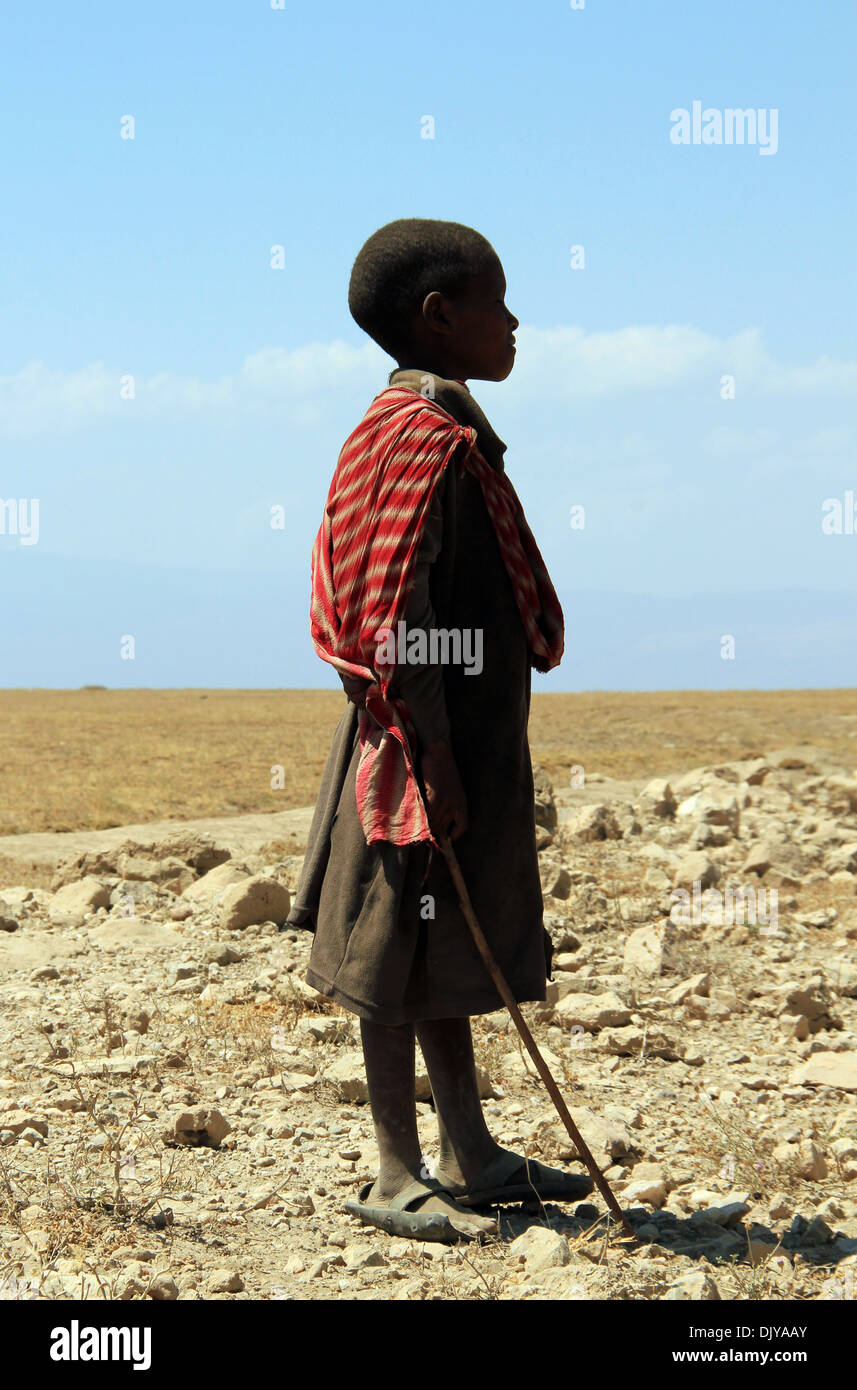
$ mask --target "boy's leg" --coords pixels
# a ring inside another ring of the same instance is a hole
[[[482,1186],[481,1179],[490,1165],[502,1155],[507,1155],[512,1171],[504,1183],[533,1185],[533,1173],[538,1173],[538,1182],[564,1199],[582,1197],[592,1190],[591,1180],[534,1162],[503,1148],[492,1138],[485,1121],[478,1092],[470,1019],[426,1020],[417,1024],[417,1035],[426,1063],[437,1113],[440,1149],[435,1175],[463,1196],[461,1189],[479,1190]],[[514,1161],[517,1157],[520,1171],[516,1173]]]
[[[361,1030],[368,1088],[380,1159],[379,1175],[366,1200],[368,1205],[385,1206],[402,1190],[422,1175],[422,1157],[416,1122],[414,1070],[414,1027],[410,1024],[392,1027],[361,1020]],[[470,1231],[478,1229],[494,1233],[498,1228],[495,1220],[478,1217],[457,1205],[451,1197],[436,1193],[419,1204],[420,1213],[440,1212],[448,1215],[459,1229]]]
[[[426,1064],[437,1114],[440,1150],[437,1167],[454,1182],[467,1185],[503,1150],[492,1137],[486,1124],[478,1091],[470,1019],[423,1020],[416,1025],[417,1036]]]
[[[361,1030],[368,1088],[380,1160],[379,1175],[368,1200],[383,1202],[390,1199],[419,1173],[422,1163],[416,1120],[414,1065],[414,1026],[387,1027],[361,1020]]]

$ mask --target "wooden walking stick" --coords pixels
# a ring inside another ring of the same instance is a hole
[[[438,841],[445,858],[458,895],[460,907],[484,962],[547,1089],[557,1111],[607,1205],[627,1236],[636,1241],[636,1237],[615,1196],[574,1123],[563,1098],[498,965],[478,922],[457,858],[448,835],[439,835]]]

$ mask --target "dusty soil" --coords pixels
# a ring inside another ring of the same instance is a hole
[[[0,1285],[5,1298],[468,1299],[853,1298],[857,1245],[857,818],[857,781],[828,744],[784,754],[769,742],[758,762],[712,762],[673,779],[671,789],[587,770],[586,784],[540,799],[540,855],[548,925],[558,953],[547,1002],[524,1009],[591,1148],[638,1232],[635,1246],[610,1227],[599,1194],[579,1204],[505,1207],[499,1239],[453,1248],[393,1239],[345,1215],[342,1203],[375,1174],[376,1154],[354,1021],[302,982],[311,939],[264,919],[236,928],[224,870],[252,907],[254,875],[293,890],[306,818],[271,828],[265,815],[191,824],[184,842],[164,840],[177,823],[47,837],[27,835],[2,845],[0,963]],[[579,1172],[570,1141],[526,1064],[507,1015],[500,1010],[473,1023],[489,1123],[501,1144]],[[778,919],[671,921],[677,887],[710,883],[778,894]],[[436,1147],[429,1099],[418,1106],[427,1161]],[[211,833],[225,862],[212,868],[200,830]],[[51,876],[61,858],[92,855]],[[37,861],[43,887],[20,871]]]

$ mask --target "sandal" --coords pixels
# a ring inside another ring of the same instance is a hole
[[[542,1201],[570,1201],[582,1199],[593,1192],[595,1184],[589,1175],[572,1174],[550,1168],[533,1159],[527,1159],[505,1150],[495,1158],[480,1175],[477,1184],[462,1189],[443,1179],[438,1169],[438,1177],[451,1197],[462,1206],[471,1207],[482,1205],[490,1206],[536,1199]]]
[[[415,1180],[393,1198],[389,1205],[382,1207],[369,1206],[365,1201],[374,1184],[368,1183],[359,1191],[359,1200],[345,1202],[345,1210],[360,1219],[364,1224],[374,1226],[396,1236],[452,1244],[462,1241],[479,1241],[490,1233],[484,1231],[464,1232],[456,1227],[448,1215],[438,1212],[422,1213],[416,1208],[430,1196],[445,1193],[454,1199],[452,1192],[439,1182]]]

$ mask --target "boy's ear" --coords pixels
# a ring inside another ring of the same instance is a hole
[[[434,332],[447,334],[452,331],[452,326],[447,315],[446,302],[443,295],[438,291],[433,291],[426,296],[423,302],[421,311],[423,319]]]

